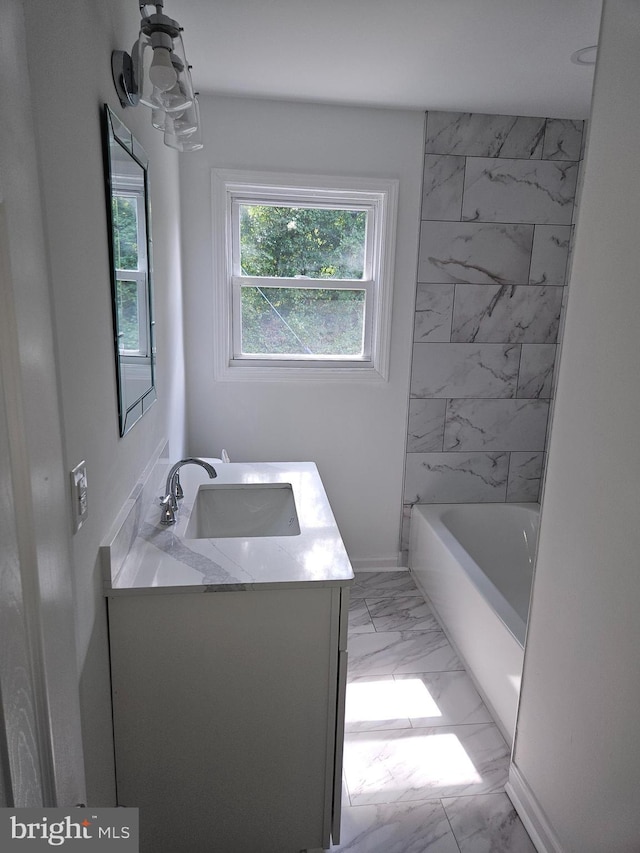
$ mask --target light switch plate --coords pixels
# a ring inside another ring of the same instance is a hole
[[[88,516],[88,511],[87,492],[88,494],[87,481],[86,464],[84,460],[73,468],[70,475],[71,479],[72,514],[74,533],[78,531]]]

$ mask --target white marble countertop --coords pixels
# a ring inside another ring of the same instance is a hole
[[[164,489],[164,480],[170,467],[168,462],[158,463],[153,475],[156,488],[155,500],[147,500],[144,507],[136,513],[130,507],[121,513],[108,540],[101,547],[106,595],[154,593],[234,591],[313,583],[321,586],[349,584],[353,578],[353,571],[315,463],[223,463],[216,460],[204,460],[212,462],[218,477],[212,481],[200,466],[189,464],[179,470],[185,497],[180,502],[176,525],[164,526],[160,524],[161,511],[157,498]],[[205,484],[221,484],[289,483],[292,487],[301,531],[299,535],[240,538],[185,539],[184,535],[199,486]]]

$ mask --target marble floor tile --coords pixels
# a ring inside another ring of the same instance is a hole
[[[345,728],[346,732],[365,731],[378,731],[411,728],[409,713],[411,706],[410,690],[403,689],[391,674],[384,676],[360,676],[349,679],[346,692],[345,715]]]
[[[344,770],[348,785],[351,805],[366,805],[490,793],[503,790],[508,774],[509,750],[495,724],[480,724],[373,732],[350,732],[345,735]]]
[[[433,629],[432,631],[382,632],[352,635],[349,639],[349,655],[348,672],[351,677],[361,675],[383,675],[401,673],[413,673],[460,670],[464,668],[442,631]]]
[[[368,609],[364,599],[356,598],[352,598],[349,605],[348,624],[348,631],[349,635],[353,634],[374,632],[375,628]]]
[[[444,799],[443,804],[461,853],[535,853],[535,848],[506,794],[498,793],[450,799]]]
[[[466,673],[462,671],[420,673],[390,676],[357,676],[349,679],[346,694],[346,730],[351,732],[370,731],[486,723],[493,722],[489,713]]]
[[[354,582],[351,588],[351,598],[363,598],[370,594],[376,595],[389,593],[403,595],[421,595],[410,572],[406,571],[372,572],[356,572]]]
[[[393,598],[379,597],[367,597],[365,601],[376,631],[401,631],[416,630],[421,631],[440,630],[440,627],[431,609],[424,600],[417,596],[403,596],[397,595]]]
[[[441,804],[437,802],[416,802],[401,804],[343,807],[341,844],[331,848],[333,853],[460,853]]]
[[[407,710],[413,728],[468,724],[493,723],[493,719],[469,677],[465,671],[446,671],[442,672],[399,675],[394,677],[397,684],[403,685],[409,683],[413,686],[411,695],[422,696],[422,702],[417,701]]]

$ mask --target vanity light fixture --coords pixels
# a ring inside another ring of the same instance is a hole
[[[112,51],[112,72],[115,85],[122,107],[135,106],[140,102],[151,109],[153,126],[164,134],[165,144],[179,151],[193,151],[203,147],[201,139],[199,109],[191,78],[191,68],[186,58],[181,28],[178,22],[163,13],[163,0],[150,4],[140,3],[141,20],[140,33],[129,55],[124,51]],[[148,5],[155,5],[155,12],[147,14]]]

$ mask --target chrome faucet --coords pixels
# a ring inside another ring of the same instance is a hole
[[[162,507],[162,512],[160,523],[164,525],[170,525],[176,523],[176,513],[178,509],[178,500],[183,497],[183,492],[179,476],[179,471],[181,467],[187,464],[196,464],[205,469],[211,479],[218,477],[215,469],[208,463],[203,460],[196,458],[186,458],[173,465],[167,476],[164,496],[160,498],[160,504]]]

